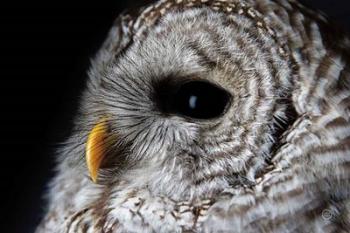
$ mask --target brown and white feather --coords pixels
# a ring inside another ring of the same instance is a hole
[[[161,0],[140,10],[136,15],[122,15],[117,19],[100,51],[92,62],[87,88],[82,97],[80,113],[77,117],[73,135],[59,153],[57,173],[50,185],[47,214],[36,232],[297,232],[350,232],[350,39],[329,24],[327,17],[292,0]],[[232,95],[232,102],[224,116],[210,121],[202,121],[161,114],[153,100],[154,84],[164,79],[178,77],[201,78],[224,88]],[[116,153],[112,165],[101,173],[97,185],[90,181],[84,161],[84,149],[88,133],[102,115],[108,115],[112,135],[118,135],[119,141],[114,142],[116,148],[129,148],[121,153]],[[331,213],[331,218],[325,217],[325,211]]]

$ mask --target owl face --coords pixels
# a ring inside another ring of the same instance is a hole
[[[241,0],[161,0],[140,10],[136,16],[122,15],[115,23],[99,53],[93,61],[73,135],[62,149],[56,175],[51,184],[49,210],[38,232],[230,232],[233,228],[237,232],[312,232],[325,231],[340,232],[349,230],[349,211],[346,206],[349,201],[349,105],[348,38],[340,34],[328,32],[328,21],[321,15],[300,5],[297,1]]]
[[[266,28],[259,28],[255,22],[237,14],[232,15],[216,12],[207,6],[195,10],[169,13],[159,17],[156,24],[146,30],[147,36],[135,34],[121,51],[110,56],[109,46],[95,59],[90,75],[90,82],[83,98],[82,113],[77,124],[85,140],[92,127],[102,119],[106,120],[107,136],[101,146],[105,147],[105,155],[100,167],[97,182],[102,184],[123,181],[134,187],[147,187],[155,194],[168,196],[176,199],[209,196],[226,188],[238,185],[248,185],[267,166],[269,158],[278,144],[284,123],[288,118],[287,90],[291,85],[288,80],[293,76],[288,56],[281,52]]]

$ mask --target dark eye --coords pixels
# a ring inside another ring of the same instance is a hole
[[[227,106],[230,101],[230,95],[228,92],[217,86],[208,82],[202,81],[189,81],[191,82],[186,82],[178,86],[170,92],[171,94],[168,93],[167,97],[162,100],[161,101],[167,110],[169,112],[193,118],[200,119],[209,119],[213,118],[218,117],[223,114]]]

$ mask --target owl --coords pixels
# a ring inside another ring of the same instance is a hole
[[[85,90],[82,95],[72,135],[58,151],[56,174],[49,186],[46,213],[36,232],[107,232],[111,233],[144,232],[350,232],[350,39],[340,30],[330,24],[326,16],[310,9],[293,0],[161,0],[131,13],[125,13],[117,18],[106,40],[92,62]]]

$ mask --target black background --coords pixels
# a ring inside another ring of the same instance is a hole
[[[27,1],[26,3],[18,2],[13,2],[9,5],[0,7],[0,108],[0,185],[1,189],[0,212],[5,215],[0,218],[1,225],[0,232],[32,232],[40,219],[43,207],[42,197],[45,190],[45,185],[52,174],[55,149],[69,134],[74,114],[77,107],[77,101],[85,82],[89,61],[104,39],[114,19],[123,9],[138,6],[141,1],[127,1],[123,2],[115,0],[91,3],[87,2],[81,3],[70,1],[47,1],[43,3]],[[325,12],[347,30],[350,31],[350,2],[346,0],[303,0],[308,4]]]

